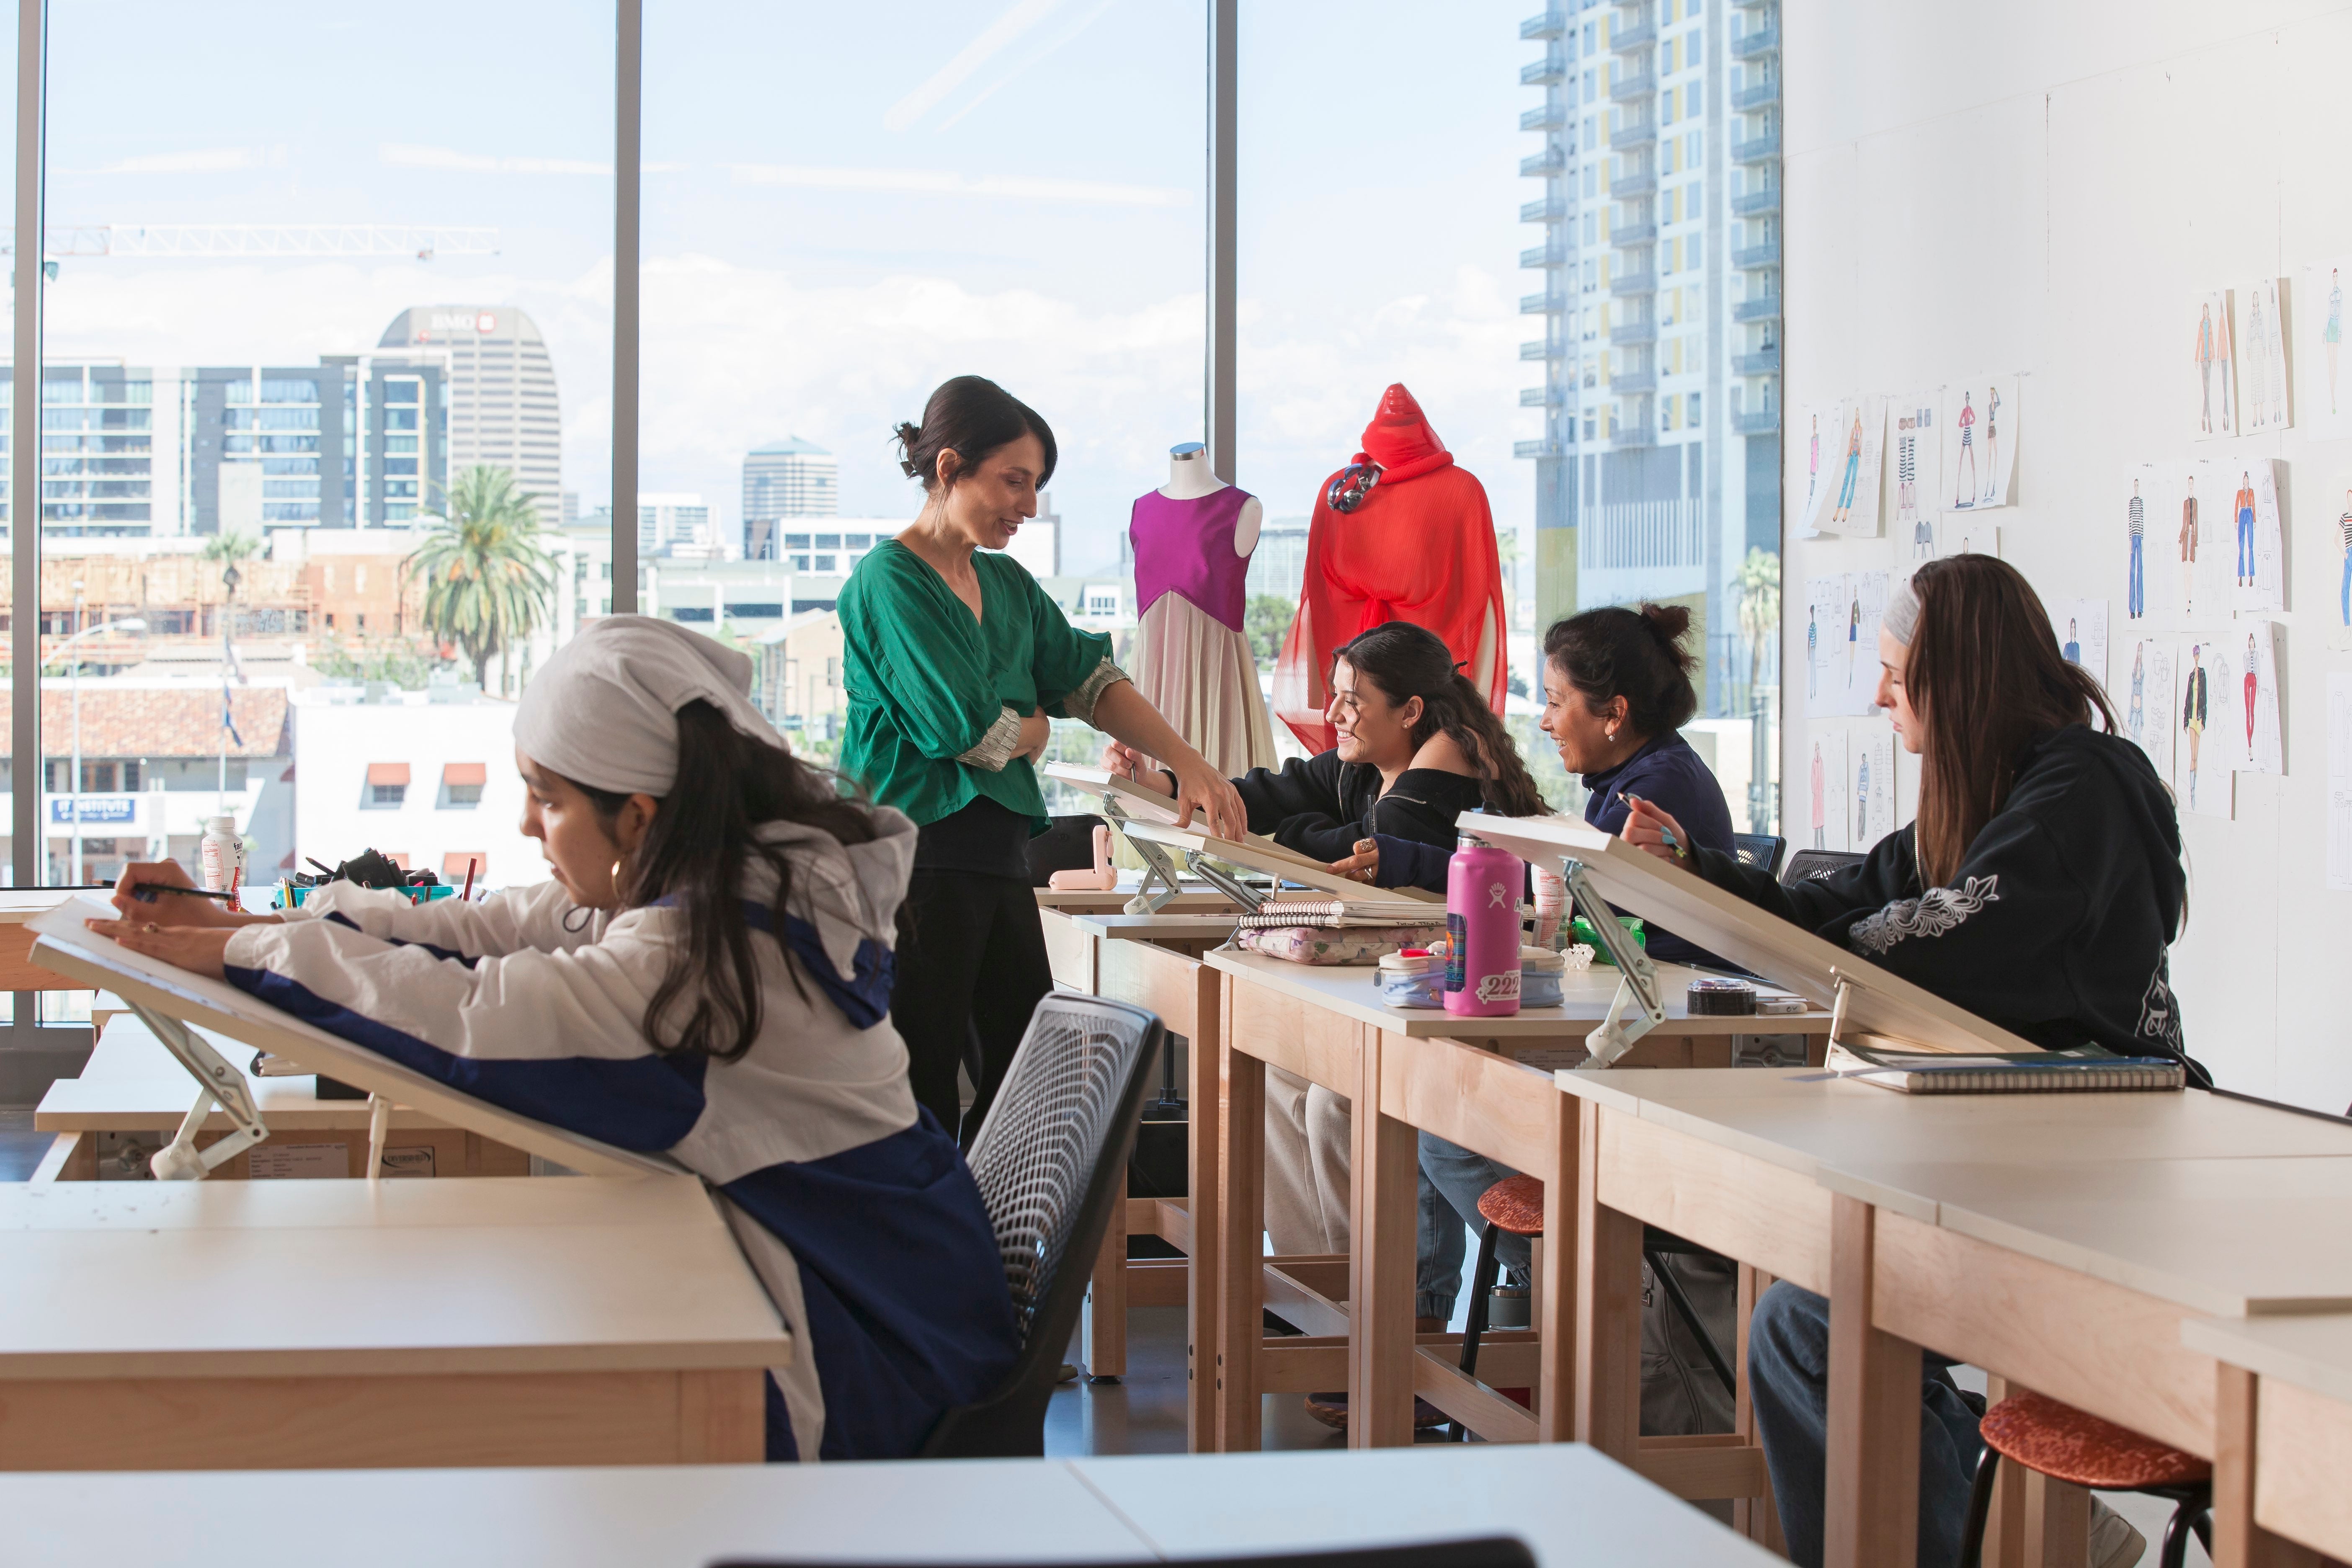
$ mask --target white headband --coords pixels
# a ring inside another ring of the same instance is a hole
[[[709,700],[743,733],[781,747],[786,743],[748,699],[753,668],[750,658],[671,622],[638,616],[615,616],[588,622],[532,679],[518,706],[513,731],[516,744],[530,760],[577,784],[605,791],[667,797],[677,784],[678,749],[676,712],[694,700]]]
[[[1915,636],[1921,609],[1921,602],[1910,580],[1906,578],[1895,585],[1882,617],[1881,627],[1900,645],[1907,647]]]

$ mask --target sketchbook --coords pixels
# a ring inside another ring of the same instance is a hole
[[[164,1016],[260,1048],[309,1072],[322,1074],[588,1175],[625,1176],[681,1172],[683,1167],[667,1158],[622,1149],[494,1106],[258,1000],[231,985],[128,950],[83,924],[88,918],[114,919],[113,907],[89,898],[72,899],[26,923],[38,936],[28,955],[32,963]]]
[[[1909,1094],[1996,1094],[2177,1090],[2185,1087],[2185,1068],[2177,1058],[2121,1058],[2094,1047],[2073,1051],[1958,1056],[1934,1052],[1911,1052],[1833,1042],[1825,1063],[1832,1075]]]
[[[1359,903],[1443,905],[1443,897],[1416,888],[1380,888],[1349,879],[1330,871],[1325,864],[1270,843],[1231,841],[1200,830],[1132,821],[1122,826],[1129,837],[1197,853]]]

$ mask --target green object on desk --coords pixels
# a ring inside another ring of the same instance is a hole
[[[1570,922],[1570,943],[1582,942],[1592,948],[1596,963],[1613,966],[1613,962],[1596,931],[1585,917],[1576,915]],[[1619,922],[1643,949],[1646,951],[1646,935],[1641,917],[1618,916]]]

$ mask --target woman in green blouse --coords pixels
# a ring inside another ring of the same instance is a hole
[[[840,767],[919,826],[912,880],[900,915],[891,1015],[908,1048],[915,1098],[951,1131],[959,1121],[957,1068],[976,1038],[975,1102],[960,1135],[970,1147],[1036,1005],[1053,987],[1026,858],[1027,840],[1049,826],[1033,764],[1047,745],[1049,715],[1078,719],[1171,767],[1183,820],[1201,813],[1221,836],[1244,832],[1245,814],[1234,789],[1148,704],[1110,658],[1108,637],[1076,630],[1027,572],[1002,552],[1055,468],[1055,440],[1044,420],[990,380],[966,375],[944,383],[928,401],[921,426],[899,426],[906,473],[922,480],[926,502],[914,524],[863,558],[839,598],[850,712]]]

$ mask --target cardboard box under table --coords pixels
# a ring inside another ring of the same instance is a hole
[[[1654,1224],[1831,1300],[1826,1562],[1833,1568],[1901,1568],[1916,1551],[1920,1346],[1964,1360],[1992,1374],[1996,1397],[2025,1386],[2189,1452],[2214,1456],[2235,1420],[2212,1357],[2180,1343],[2182,1321],[2352,1308],[2352,1252],[2314,1240],[2352,1233],[2352,1126],[2200,1091],[1915,1096],[1824,1074],[1784,1070],[1659,1073],[1561,1071],[1563,1160],[1579,1173],[1570,1226],[1582,1322],[1573,1368],[1574,1436],[1630,1462],[1640,1459],[1638,1275],[1641,1226]],[[1962,1052],[2031,1052],[2031,1045],[1629,846],[1579,828],[1517,823],[1481,829],[1523,855],[1557,847],[1577,860],[1599,894],[1817,1000],[1833,1000],[1856,1039]],[[2004,1466],[1987,1562],[2079,1562],[2088,1517],[2085,1494]]]
[[[38,919],[35,962],[121,996],[185,1064],[216,1075],[203,1092],[237,1102],[236,1139],[268,1145],[243,1077],[185,1026],[263,1048],[509,1147],[581,1173],[575,1179],[48,1182],[0,1190],[0,1468],[174,1468],[756,1461],[764,1454],[764,1369],[790,1364],[792,1342],[705,1185],[667,1160],[621,1150],[488,1106],[215,983],[126,952],[82,928],[83,909],[68,905]]]

